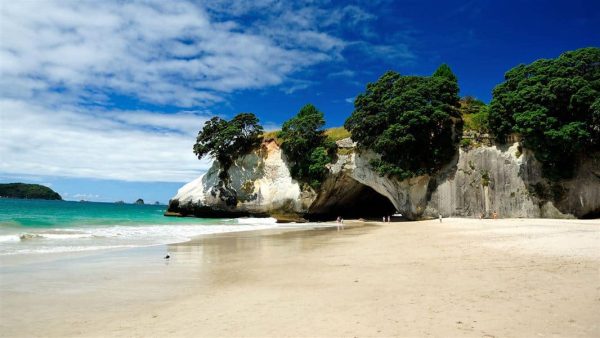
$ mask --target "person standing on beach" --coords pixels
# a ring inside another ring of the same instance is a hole
[[[496,218],[497,220],[497,213],[498,212],[494,211],[492,216],[493,216],[494,221]]]
[[[442,214],[440,213],[439,216],[439,220],[441,224],[442,222]]]

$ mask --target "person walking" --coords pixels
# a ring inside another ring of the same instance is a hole
[[[442,222],[442,214],[440,213],[439,216],[439,220],[441,224]]]

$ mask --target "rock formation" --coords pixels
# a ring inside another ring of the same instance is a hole
[[[358,217],[379,217],[399,211],[410,220],[439,215],[470,217],[488,216],[495,211],[502,217],[597,217],[600,212],[600,160],[596,155],[582,161],[577,174],[573,179],[558,183],[547,182],[541,175],[540,165],[531,153],[522,150],[518,143],[508,146],[482,146],[467,150],[460,149],[454,160],[434,176],[424,175],[401,181],[394,178],[383,177],[371,169],[369,162],[378,156],[371,152],[357,150],[349,138],[337,142],[340,151],[335,162],[328,166],[330,173],[317,192],[307,186],[292,179],[285,156],[274,140],[265,141],[262,148],[237,160],[229,170],[229,182],[224,182],[219,178],[220,166],[216,161],[204,175],[182,187],[170,202],[167,215],[192,215],[202,217],[268,216],[289,220],[306,219],[310,220]]]
[[[170,202],[168,212],[183,215],[191,215],[207,217],[262,216],[272,215],[285,216],[294,216],[304,214],[314,199],[315,192],[309,190],[302,191],[300,184],[291,177],[285,157],[276,142],[272,140],[264,143],[262,148],[236,160],[228,171],[230,182],[225,183],[218,177],[221,169],[219,163],[215,161],[210,169],[203,175],[182,187]]]

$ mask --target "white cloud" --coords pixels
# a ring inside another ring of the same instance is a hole
[[[351,78],[355,76],[356,74],[356,72],[348,69],[346,69],[339,71],[330,73],[326,76],[330,78],[342,77]]]
[[[167,132],[178,133],[188,135],[195,135],[201,129],[202,125],[212,114],[208,111],[183,111],[171,114],[164,114],[146,111],[121,111],[114,110],[102,113],[102,117],[107,117],[115,121],[126,125],[132,129],[152,129],[158,132]]]
[[[346,102],[352,104],[354,104],[354,102],[356,98],[357,97],[348,97],[350,98],[346,98],[345,101]]]
[[[205,105],[222,100],[226,94],[241,89],[260,88],[281,83],[295,72],[305,67],[337,57],[343,43],[340,39],[313,29],[293,27],[286,23],[283,27],[274,27],[272,22],[265,23],[260,30],[255,27],[245,28],[231,21],[218,21],[210,17],[202,6],[185,1],[173,2],[147,1],[120,2],[82,1],[49,1],[19,1],[3,3],[0,12],[0,28],[2,35],[0,46],[0,88],[4,96],[13,98],[52,97],[56,99],[106,99],[102,94],[116,93],[135,97],[145,102],[183,106]]]
[[[309,87],[314,81],[298,75],[302,70],[320,63],[343,60],[342,51],[348,47],[388,57],[412,57],[406,46],[377,45],[373,50],[367,42],[346,42],[339,32],[350,27],[368,34],[368,24],[376,18],[355,6],[333,8],[329,4],[284,2],[267,0],[245,1],[213,1],[202,3],[187,1],[94,1],[26,0],[2,2],[0,10],[0,173],[18,175],[84,177],[133,181],[159,181],[184,182],[194,178],[209,166],[209,160],[197,161],[191,150],[197,132],[212,114],[208,109],[216,102],[226,101],[237,91],[277,86],[286,94]],[[127,110],[118,103],[119,98],[156,107],[176,108],[177,114],[140,110]],[[337,76],[352,76],[349,70]]]
[[[135,181],[185,182],[195,178],[210,166],[210,160],[206,159],[199,161],[192,152],[192,147],[196,134],[208,117],[205,115],[186,112],[175,114],[166,114],[146,112],[127,112],[104,114],[97,112],[86,113],[72,108],[56,110],[50,114],[46,108],[16,100],[2,99],[0,103],[1,118],[0,123],[0,172],[15,174],[81,177]]]
[[[383,43],[371,42],[364,40],[351,42],[347,46],[347,48],[355,50],[362,53],[366,57],[380,62],[385,61],[394,64],[409,64],[415,62],[416,56],[409,47],[407,43],[398,42],[394,43]]]
[[[79,193],[77,193],[73,195],[66,194],[64,197],[66,198],[67,196],[75,200],[79,199],[80,200],[94,200],[99,198],[101,196],[97,194]]]
[[[309,82],[292,78],[293,73],[306,67],[338,57],[343,44],[339,39],[311,28],[277,24],[272,33],[268,29],[270,22],[244,27],[239,23],[210,16],[204,6],[189,2],[134,1],[129,2],[59,1],[36,1],[4,2],[0,8],[0,130],[0,172],[9,174],[84,177],[138,181],[189,181],[208,168],[209,160],[198,161],[191,151],[196,134],[211,113],[207,111],[182,111],[172,114],[114,108],[110,95],[117,95],[152,104],[181,106],[206,106],[226,99],[233,91],[290,83],[285,90],[291,92],[308,86]]]

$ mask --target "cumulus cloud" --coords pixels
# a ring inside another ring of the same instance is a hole
[[[42,96],[91,100],[106,100],[105,95],[115,92],[137,98],[145,102],[183,106],[206,105],[223,99],[224,95],[240,89],[258,88],[282,83],[288,76],[302,68],[337,57],[335,51],[343,47],[342,41],[326,33],[290,26],[289,21],[284,25],[285,29],[276,29],[270,24],[263,24],[264,29],[246,28],[231,21],[218,21],[211,18],[203,6],[184,1],[174,2],[144,1],[125,2],[81,1],[48,1],[6,2],[0,9],[2,39],[0,47],[0,88],[5,96],[13,98],[30,98]],[[279,39],[286,35],[285,44]],[[269,26],[270,33],[264,26]]]
[[[369,42],[345,41],[340,31],[353,28],[368,38],[368,24],[376,18],[355,5],[334,7],[329,2],[285,2],[270,0],[210,1],[205,3],[193,1],[71,1],[48,0],[44,1],[7,1],[0,8],[0,172],[17,175],[43,175],[98,178],[135,181],[162,181],[183,182],[194,178],[209,166],[209,160],[198,161],[191,152],[192,144],[204,121],[215,114],[209,110],[218,102],[225,102],[238,91],[276,86],[287,94],[310,87],[315,81],[301,77],[301,71],[321,63],[343,60],[343,51],[348,48],[395,58],[412,57],[406,46],[377,45],[375,49],[366,48]],[[336,76],[353,76],[349,70]],[[152,107],[147,110],[132,108],[140,106]]]
[[[193,141],[197,132],[209,117],[203,114],[184,112],[176,114],[166,114],[138,111],[105,114],[101,112],[81,112],[72,107],[48,112],[47,108],[17,100],[3,99],[0,102],[1,117],[0,122],[0,158],[0,172],[12,174],[46,175],[51,176],[86,177],[132,181],[149,181],[184,182],[195,178],[210,166],[210,159],[198,160],[192,152]]]

